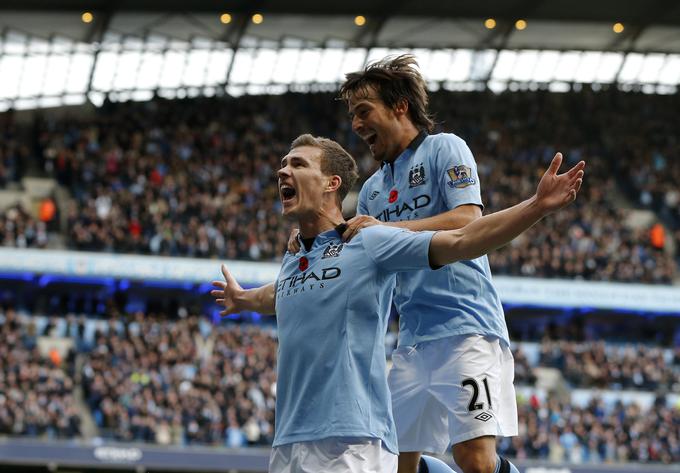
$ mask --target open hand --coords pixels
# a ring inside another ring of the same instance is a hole
[[[585,162],[581,161],[564,174],[556,174],[562,163],[562,153],[557,153],[553,159],[548,169],[544,174],[539,182],[536,194],[536,201],[546,215],[558,210],[574,201],[581,186],[584,175]]]
[[[243,295],[244,290],[235,279],[224,264],[221,265],[221,270],[225,280],[223,281],[213,281],[212,285],[220,289],[211,290],[210,294],[215,298],[215,302],[225,308],[220,313],[220,315],[226,315],[241,312],[244,308],[239,305],[239,297]]]

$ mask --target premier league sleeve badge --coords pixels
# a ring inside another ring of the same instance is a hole
[[[476,183],[475,179],[472,176],[471,168],[467,166],[463,165],[458,165],[446,171],[449,175],[450,181],[446,184],[452,188],[463,188],[467,187]]]

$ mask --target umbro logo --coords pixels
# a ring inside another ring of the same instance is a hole
[[[369,200],[373,200],[378,196],[380,192],[376,190],[372,192],[369,197]]]
[[[485,412],[483,412],[474,417],[474,418],[484,422],[486,422],[492,418],[493,417],[489,414]]]
[[[322,258],[323,259],[334,257],[338,257],[343,248],[343,244],[341,243],[337,244],[333,244],[331,243],[324,251]]]

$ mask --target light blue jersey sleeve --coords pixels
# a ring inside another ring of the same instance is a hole
[[[441,194],[448,208],[453,209],[461,205],[472,204],[477,205],[483,208],[477,166],[471,151],[463,139],[451,134],[436,135],[437,141],[435,160],[435,170]]]
[[[367,254],[381,270],[388,272],[398,272],[425,269],[432,269],[429,263],[429,250],[430,242],[435,232],[414,232],[404,229],[381,225],[375,225],[363,229],[360,233],[362,237],[362,243]]]

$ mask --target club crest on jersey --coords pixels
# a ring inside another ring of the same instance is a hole
[[[472,176],[471,168],[467,166],[463,165],[457,165],[447,171],[448,175],[451,180],[446,184],[452,188],[463,188],[467,187],[476,183],[475,179]]]
[[[409,187],[411,188],[419,186],[425,184],[426,181],[424,168],[422,162],[412,167],[409,172]]]
[[[369,197],[369,200],[373,200],[379,195],[379,191],[376,190],[372,192]]]
[[[333,244],[331,243],[324,251],[322,258],[323,259],[334,257],[338,257],[343,248],[343,244],[341,243],[337,244]]]

